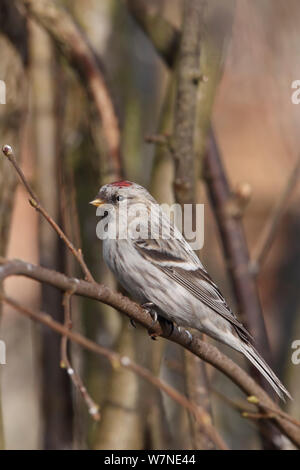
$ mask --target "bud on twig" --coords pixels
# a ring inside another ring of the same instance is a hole
[[[2,153],[3,151],[4,155],[8,157],[12,155],[13,153],[12,147],[10,145],[6,144],[2,147]]]

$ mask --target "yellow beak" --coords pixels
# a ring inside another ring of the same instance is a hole
[[[106,202],[100,199],[101,198],[97,198],[95,199],[91,201],[90,200],[90,204],[95,206],[98,207],[104,204]]]

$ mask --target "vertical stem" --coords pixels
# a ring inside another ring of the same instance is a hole
[[[194,2],[186,1],[184,5],[184,17],[182,29],[182,35],[179,52],[178,77],[178,84],[175,110],[174,133],[174,146],[175,178],[174,182],[175,198],[180,204],[191,203],[195,202],[195,166],[194,143],[195,124],[196,114],[197,88],[198,78],[200,75],[199,65],[200,61],[200,42],[202,23],[202,19],[205,1],[195,0]]]
[[[177,93],[175,107],[173,144],[174,148],[175,175],[174,184],[175,199],[183,206],[187,204],[193,204],[195,200],[195,131],[198,81],[200,74],[200,41],[203,25],[203,16],[206,2],[202,0],[196,0],[192,1],[186,0],[184,6],[184,16],[182,28],[182,34],[179,52]],[[202,406],[210,413],[210,401],[207,383],[206,369],[202,361],[185,351],[185,362],[186,388],[189,398]],[[192,438],[194,448],[201,449],[214,449],[214,443],[205,435],[197,424],[191,421]]]
[[[219,151],[214,134],[211,131],[208,150],[204,165],[204,171],[206,176],[208,192],[212,205],[220,234],[227,266],[237,301],[239,315],[255,339],[255,345],[266,361],[271,365],[271,354],[256,282],[255,277],[251,274],[249,266],[249,256],[247,243],[242,223],[240,219],[229,215],[226,209],[232,194],[228,180],[221,160]],[[265,449],[279,448],[275,438],[281,435],[268,421],[261,420],[260,424],[262,441]],[[250,365],[251,374],[261,385],[268,392],[274,394],[270,387],[263,378],[256,368]]]
[[[58,192],[57,151],[57,134],[55,110],[56,91],[53,75],[55,63],[51,42],[47,34],[35,24],[31,22],[31,82],[33,93],[34,119],[33,124],[36,158],[38,192],[42,203],[48,208],[51,216],[58,221],[59,215]],[[42,333],[42,356],[43,364],[41,377],[44,423],[44,445],[46,449],[70,448],[72,444],[72,407],[71,388],[68,378],[63,370],[59,368],[60,358],[60,340],[52,333],[44,329]],[[59,245],[56,233],[49,228],[47,221],[41,218],[39,222],[39,255],[41,265],[54,269],[59,269]],[[61,295],[50,286],[42,285],[42,311],[55,313],[56,319],[60,321],[63,317]]]
[[[271,358],[268,340],[259,298],[255,279],[251,274],[249,268],[249,256],[246,239],[241,220],[232,216],[226,212],[226,206],[231,197],[232,193],[220,156],[219,150],[214,135],[210,135],[209,148],[205,162],[205,174],[207,181],[207,187],[220,233],[227,265],[238,304],[238,309],[244,323],[245,323],[256,340],[256,347],[263,355],[266,360],[270,363]]]

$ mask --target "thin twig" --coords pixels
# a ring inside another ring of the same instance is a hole
[[[171,136],[168,134],[155,134],[153,135],[149,135],[145,137],[145,142],[147,143],[151,143],[163,145],[170,146],[171,142]]]
[[[115,352],[103,347],[88,339],[78,333],[70,331],[69,329],[52,319],[50,315],[42,313],[37,313],[29,309],[22,306],[12,299],[6,296],[0,295],[0,300],[14,308],[19,312],[35,321],[45,325],[55,331],[59,334],[82,346],[90,351],[105,357],[108,359],[114,368],[124,367],[127,368],[167,394],[175,401],[191,413],[215,443],[218,448],[225,450],[228,448],[214,427],[210,423],[209,417],[205,410],[189,401],[186,397],[151,373],[151,372],[132,361],[129,357],[121,355]]]
[[[265,261],[274,241],[287,206],[289,200],[299,180],[300,168],[300,154],[289,176],[286,184],[279,198],[266,222],[256,246],[250,264],[251,272],[256,275],[260,272],[262,265]]]
[[[256,420],[265,419],[270,419],[274,416],[272,414],[268,413],[260,413],[252,412],[244,411],[246,412],[242,412],[242,416],[245,418]]]
[[[240,403],[234,400],[233,400],[214,389],[213,388],[213,393],[217,396],[240,415],[244,418],[250,418],[254,415],[257,420],[259,419],[257,418],[264,419],[272,419],[270,418],[274,417],[267,413],[263,413],[255,412],[254,411],[249,409],[249,410],[245,407],[243,403]],[[260,430],[263,434],[265,432],[264,428]]]
[[[68,356],[68,336],[63,335],[61,341],[61,367],[65,369],[69,375],[75,387],[79,392],[82,396],[88,408],[90,414],[95,421],[99,421],[100,419],[99,406],[92,398],[89,394],[81,378],[72,365]],[[71,298],[74,292],[74,288],[71,290],[65,292],[63,300],[64,312],[64,327],[70,331],[71,331],[72,327],[71,308]]]
[[[227,397],[218,391],[213,389],[213,393],[225,402],[230,406],[238,411],[242,414],[254,414],[253,410],[246,407],[248,406],[243,402],[239,403]],[[264,407],[266,411],[265,415],[268,414],[273,416],[276,415],[283,417],[290,422],[296,426],[300,428],[300,422],[296,419],[286,413],[282,412],[279,408],[274,409],[268,406],[264,406]]]
[[[86,278],[90,282],[95,282],[95,281],[86,264],[81,249],[76,249],[72,243],[65,234],[62,230],[43,207],[40,202],[38,198],[28,183],[24,174],[17,162],[12,148],[8,145],[4,145],[2,149],[4,154],[12,164],[19,176],[22,183],[30,196],[29,202],[48,222],[53,228],[64,242],[68,248],[70,250],[81,266]]]
[[[169,66],[172,67],[176,59],[180,40],[180,31],[176,29],[176,27],[162,17],[160,9],[158,8],[154,11],[155,7],[154,2],[149,2],[149,0],[124,0],[130,13],[144,31],[151,39],[156,49]]]
[[[166,147],[166,148],[170,155],[174,158],[175,151],[174,148],[172,136],[169,134],[157,134],[153,135],[150,135],[145,137],[145,142],[150,144],[154,144]]]
[[[241,413],[246,412],[253,412],[253,409],[247,409],[247,404],[243,401],[238,402],[238,401],[232,399],[226,396],[218,390],[211,388],[213,394],[219,398],[229,406],[233,409]]]
[[[281,410],[276,408],[276,409],[273,408],[268,406],[264,406],[265,410],[266,410],[273,415],[277,415],[287,420],[291,423],[300,428],[300,422],[296,419],[286,413],[282,412]]]
[[[192,339],[186,334],[185,330],[180,330],[175,326],[170,336],[170,328],[163,323],[158,323],[153,326],[153,321],[150,315],[139,305],[120,293],[113,291],[106,286],[100,284],[87,282],[79,279],[76,283],[76,289],[75,294],[100,301],[115,308],[147,329],[151,329],[157,336],[161,336],[187,349],[222,372],[242,390],[248,397],[253,396],[257,397],[255,404],[261,412],[269,411],[268,408],[279,409],[275,403],[259,385],[242,369],[235,363],[211,344],[207,342],[201,341],[197,335],[193,335]],[[13,275],[21,275],[53,286],[63,291],[70,290],[74,285],[74,279],[70,278],[59,272],[19,260],[10,260],[0,257],[0,282]],[[284,416],[277,415],[272,418],[272,422],[300,449],[300,430],[286,418],[284,413]]]
[[[251,428],[255,429],[255,424],[259,424],[258,423],[259,419],[271,420],[274,417],[270,413],[264,412],[259,412],[255,413],[251,408],[251,410],[244,406],[244,404],[231,399],[218,391],[212,388],[213,393],[215,394],[229,406],[234,410],[238,412],[241,417],[246,418],[250,418],[250,420],[253,415],[253,421],[250,423],[248,420],[248,424]],[[268,439],[268,429],[265,427],[260,427],[260,433]],[[256,418],[256,423],[253,423]],[[255,419],[254,417],[255,414]]]

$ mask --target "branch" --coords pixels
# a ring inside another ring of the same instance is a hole
[[[57,6],[53,1],[47,0],[19,0],[25,7],[29,15],[33,17],[42,27],[46,29],[63,55],[65,56],[71,67],[77,71],[85,86],[93,98],[96,108],[101,119],[105,138],[110,156],[111,174],[116,179],[121,179],[122,175],[122,164],[120,152],[120,134],[119,123],[112,99],[101,69],[99,65],[99,59],[86,38],[67,11]]]
[[[86,349],[99,355],[106,357],[110,362],[114,368],[124,367],[130,370],[164,392],[188,411],[192,414],[218,448],[223,450],[227,450],[227,446],[219,435],[214,427],[210,424],[209,417],[205,410],[189,401],[186,397],[170,386],[152,374],[146,369],[132,361],[129,357],[121,355],[113,351],[103,347],[79,334],[74,332],[52,319],[50,315],[42,313],[37,313],[29,309],[22,306],[9,297],[0,295],[0,300],[14,308],[20,313],[48,327],[59,334],[82,346]]]
[[[271,363],[270,352],[268,340],[260,303],[256,283],[249,270],[249,255],[244,231],[242,223],[240,219],[232,216],[228,210],[228,206],[231,202],[232,197],[232,193],[220,156],[219,150],[213,134],[211,132],[207,154],[205,159],[204,174],[206,178],[208,191],[220,233],[228,270],[231,278],[239,309],[243,321],[248,327],[251,333],[256,340],[257,348],[262,354],[267,362]]]
[[[28,65],[28,39],[26,19],[20,12],[14,3],[10,0],[2,0],[0,4],[0,29],[1,33],[5,34],[11,43],[13,47],[17,50],[21,57],[23,62],[24,66]],[[1,80],[5,77],[1,76]]]
[[[179,53],[178,76],[177,92],[175,108],[174,125],[174,134],[173,138],[174,146],[175,179],[174,183],[175,197],[180,204],[191,203],[195,202],[195,171],[194,138],[196,111],[198,78],[200,74],[200,39],[203,26],[203,19],[205,0],[196,0],[192,2],[187,0],[184,4],[184,15],[182,37]]]
[[[250,263],[251,272],[255,275],[259,274],[260,269],[266,258],[273,244],[277,231],[286,209],[289,200],[298,182],[300,171],[300,154],[292,170],[285,186],[265,225],[260,237],[254,250],[253,259]]]
[[[80,376],[74,369],[69,359],[68,354],[68,336],[63,334],[61,341],[61,360],[60,364],[62,368],[66,369],[75,387],[79,392],[82,396],[88,408],[89,413],[95,421],[100,421],[99,405],[92,399],[87,390]],[[64,295],[63,303],[64,309],[64,327],[70,331],[72,327],[71,308],[71,299],[73,292],[73,288],[72,291],[66,291]],[[17,309],[20,311],[20,308]]]
[[[172,67],[176,59],[180,41],[180,33],[175,26],[174,26],[162,17],[155,9],[149,0],[124,0],[130,13],[144,31],[151,39],[155,48],[169,67]]]
[[[38,198],[32,190],[16,160],[12,148],[8,145],[4,145],[2,149],[3,152],[15,169],[19,176],[21,181],[26,189],[30,196],[29,202],[48,222],[53,228],[64,242],[68,248],[70,250],[81,266],[86,278],[90,282],[95,282],[93,277],[88,268],[86,264],[81,250],[79,249],[77,250],[72,243],[57,224],[48,213],[42,206]]]
[[[228,209],[232,203],[232,192],[220,155],[218,147],[212,130],[211,132],[207,154],[204,163],[204,176],[206,177],[207,187],[209,195],[218,227],[228,270],[237,302],[238,311],[241,317],[242,321],[248,328],[255,340],[257,348],[268,363],[272,364],[272,359],[263,315],[260,302],[256,281],[252,275],[249,268],[249,256],[247,242],[244,231],[242,220],[238,217],[233,216]],[[262,441],[265,448],[279,448],[276,442],[277,432],[264,421],[261,428]],[[269,392],[271,389],[262,376],[254,366],[250,365],[251,375],[256,379],[263,389]],[[270,391],[274,395],[274,391]]]
[[[232,408],[241,413],[243,417],[248,417],[245,415],[250,414],[254,414],[253,409],[249,409],[249,407],[244,405],[244,403],[237,402],[229,398],[218,391],[217,390],[213,390],[213,392],[216,396],[222,400]],[[266,405],[264,409],[268,410],[268,414],[271,415],[276,415],[284,417],[287,420],[296,426],[300,428],[300,421],[287,414],[283,412],[279,409],[268,408]],[[251,396],[249,401],[248,399],[248,403],[252,403]],[[262,413],[260,417],[267,417],[264,415]]]
[[[115,308],[133,320],[152,332],[173,342],[180,345],[222,372],[238,386],[247,396],[255,397],[255,405],[263,412],[268,412],[270,407],[275,410],[280,410],[279,408],[260,386],[242,369],[213,345],[202,341],[195,335],[190,339],[186,332],[175,327],[171,335],[168,326],[163,323],[152,326],[153,321],[148,312],[144,310],[141,306],[119,293],[112,290],[106,286],[81,280],[75,280],[76,285],[74,294],[100,301]],[[41,282],[45,282],[63,291],[69,291],[74,285],[74,278],[69,278],[61,273],[38,266],[19,260],[10,260],[0,257],[0,282],[12,275],[21,275]],[[296,446],[300,448],[300,430],[287,419],[282,416],[277,415],[272,417],[272,421]]]

